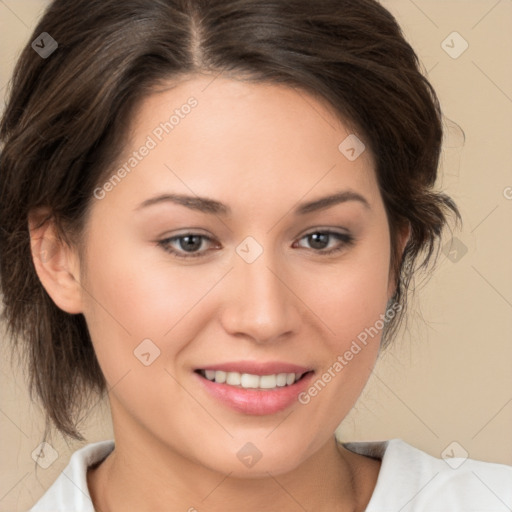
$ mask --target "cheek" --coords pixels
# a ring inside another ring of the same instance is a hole
[[[300,403],[310,412],[311,422],[318,429],[335,429],[352,408],[366,385],[378,356],[382,331],[385,324],[382,319],[387,302],[389,259],[381,256],[387,252],[381,252],[378,256],[370,251],[364,254],[362,250],[361,256],[332,268],[316,274],[303,283],[302,293],[304,297],[308,297],[308,306],[317,314],[319,321],[324,327],[321,346],[315,347],[311,357],[316,357],[320,364],[320,368],[310,386],[300,398]]]
[[[202,327],[207,301],[201,300],[222,276],[222,269],[203,269],[178,266],[169,262],[170,257],[162,250],[133,243],[118,236],[113,243],[106,243],[109,239],[114,240],[113,234],[99,232],[89,241],[87,267],[88,278],[84,284],[85,294],[85,315],[99,359],[104,359],[106,364],[115,359],[125,358],[125,366],[134,362],[133,352],[144,339],[151,339],[165,355],[175,355]],[[194,322],[186,321],[193,316]]]
[[[331,265],[317,266],[314,272],[302,272],[302,277],[296,281],[300,284],[299,292],[304,301],[323,323],[330,343],[338,349],[342,349],[345,344],[367,328],[373,326],[385,309],[388,298],[389,274],[389,245],[385,236],[379,236],[372,241],[347,252],[346,257]]]

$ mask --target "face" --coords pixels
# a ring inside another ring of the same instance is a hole
[[[87,321],[97,356],[107,381],[116,439],[138,440],[137,446],[153,447],[158,454],[171,454],[233,476],[278,474],[296,467],[327,443],[360,394],[377,358],[385,305],[394,291],[390,267],[389,229],[369,149],[354,160],[351,150],[343,152],[338,147],[351,133],[318,99],[290,88],[209,77],[192,79],[145,99],[133,121],[133,136],[112,179],[96,191],[84,239],[86,250],[81,269],[83,292],[81,308]],[[252,469],[242,458],[262,456]]]

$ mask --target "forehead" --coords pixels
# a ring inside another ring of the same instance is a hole
[[[370,200],[377,200],[377,190],[372,156],[367,145],[358,158],[353,160],[352,147],[359,153],[364,143],[333,111],[325,102],[301,90],[282,85],[258,83],[211,76],[184,80],[147,97],[141,102],[132,120],[131,139],[117,166],[127,164],[134,151],[147,147],[144,158],[138,158],[125,181],[131,184],[115,189],[131,188],[140,195],[155,193],[167,187],[175,191],[207,195],[226,200],[230,190],[236,192],[236,197],[242,198],[247,191],[257,195],[261,201],[275,202],[274,193],[286,194],[282,198],[296,201],[309,192],[314,196],[324,192],[348,187],[366,193]]]

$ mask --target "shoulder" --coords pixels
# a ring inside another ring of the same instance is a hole
[[[42,497],[28,512],[69,512],[71,505],[73,512],[94,512],[93,504],[91,500],[87,483],[87,471],[89,467],[99,462],[109,455],[114,448],[114,440],[108,440],[89,444],[74,452],[70,459],[68,464],[52,485]]]
[[[399,439],[393,439],[389,441],[342,443],[344,447],[359,454],[381,459],[381,467],[374,492],[365,512],[385,512],[389,510],[400,510],[404,512],[435,512],[443,510],[471,512],[472,511],[500,512],[512,508],[512,466],[458,457],[444,458],[436,458],[414,447]]]

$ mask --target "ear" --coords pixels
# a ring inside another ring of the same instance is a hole
[[[80,282],[80,269],[78,255],[59,235],[54,222],[49,216],[47,211],[40,210],[29,213],[29,228],[31,244],[32,258],[38,276],[43,286],[56,305],[65,312],[72,314],[82,313],[82,290]]]
[[[397,243],[398,257],[401,262],[404,250],[410,238],[411,234],[411,226],[408,220],[407,223],[402,226],[399,231]],[[396,275],[395,269],[390,266],[389,280],[388,297],[388,301],[392,298],[396,291],[397,285],[398,275]]]

